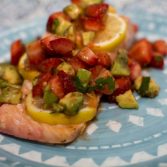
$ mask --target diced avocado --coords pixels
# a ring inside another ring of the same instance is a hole
[[[64,111],[65,107],[63,105],[56,103],[55,102],[52,106],[52,108],[53,112],[51,113],[62,113]]]
[[[64,36],[73,41],[75,41],[75,30],[74,25],[72,25],[65,31]]]
[[[1,88],[0,99],[0,103],[4,103],[17,104],[21,102],[22,92],[21,94],[21,89],[19,89],[11,87],[6,87],[2,89]]]
[[[21,84],[22,80],[21,76],[20,76],[16,67],[12,65],[8,64],[0,64],[0,78],[2,78],[2,79],[7,81],[8,82],[12,84]]]
[[[16,88],[19,89],[21,87],[18,85],[10,84],[10,83],[2,79],[0,79],[0,88],[2,89],[8,87]]]
[[[72,92],[70,93],[69,93],[60,100],[59,103],[65,107],[64,113],[67,115],[72,116],[77,114],[79,110],[83,103],[84,99],[84,97],[82,93],[78,92]]]
[[[123,94],[116,96],[116,101],[121,108],[128,109],[134,109],[138,108],[138,104],[131,90],[126,91],[124,94]]]
[[[76,75],[75,74],[75,72],[71,64],[64,62],[62,62],[57,68],[58,71],[63,71],[68,74],[72,76]]]
[[[72,19],[74,20],[78,18],[81,14],[82,12],[80,8],[80,7],[75,4],[72,4],[68,5],[68,6],[64,8],[64,12]]]
[[[102,0],[81,0],[79,4],[80,7],[84,8],[90,5],[102,3],[104,1]]]
[[[77,76],[83,85],[84,86],[86,87],[88,84],[91,78],[91,72],[85,69],[79,69],[77,72]]]
[[[149,83],[146,82],[146,77],[140,77],[142,76],[138,77],[135,81],[134,86],[136,91],[142,96],[146,97],[150,97],[152,98],[158,95],[160,90],[160,88],[158,84],[150,77],[149,82]],[[148,88],[147,85],[146,86],[143,84],[149,84],[148,85]],[[143,83],[144,82],[146,83]],[[142,88],[143,87],[145,88]]]
[[[72,23],[71,22],[66,20],[62,18],[57,18],[59,19],[55,19],[53,27],[53,32],[58,35],[64,36],[66,32],[69,28],[71,25],[72,27]]]
[[[58,98],[51,90],[48,86],[47,86],[44,91],[43,100],[44,98],[44,103],[46,107],[47,108],[48,107],[50,107],[54,104],[52,103],[57,103],[58,102]]]
[[[84,45],[88,45],[92,40],[93,42],[93,40],[95,36],[95,32],[89,31],[87,32],[82,32],[82,36],[83,42]]]
[[[111,73],[115,76],[128,76],[130,75],[130,71],[128,65],[128,56],[126,51],[122,49],[120,50],[119,50],[116,58],[111,69]]]

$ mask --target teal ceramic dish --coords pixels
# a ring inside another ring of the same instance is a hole
[[[165,69],[161,71],[161,70],[150,69],[146,71],[149,74],[157,81],[161,88],[159,96],[153,99],[140,98],[136,95],[139,105],[139,110],[123,110],[112,104],[103,103],[100,108],[101,112],[98,117],[87,129],[85,135],[81,137],[71,144],[66,146],[46,145],[19,139],[1,134],[0,137],[0,167],[47,167],[51,166],[58,167],[100,167],[123,166],[137,166],[162,167],[167,166],[167,86],[167,59],[165,59]],[[135,8],[136,1],[131,2],[127,1],[121,6],[118,5],[120,11],[130,16],[134,21],[140,25],[140,31],[138,34],[138,38],[146,37],[152,40],[160,38],[167,38],[167,23],[165,11],[160,13],[153,10],[146,10],[149,6],[149,2],[157,6],[157,0],[151,1],[141,0],[137,10]],[[38,20],[34,23],[26,24],[17,27],[0,34],[1,43],[0,46],[0,62],[9,60],[9,46],[12,41],[19,38],[23,39],[25,42],[30,41],[44,32],[45,21]],[[160,3],[162,6],[165,5],[165,0]]]

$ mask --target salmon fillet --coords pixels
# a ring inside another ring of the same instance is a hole
[[[11,135],[16,137],[44,143],[55,144],[62,144],[71,142],[77,138],[83,131],[85,129],[86,125],[85,123],[74,125],[51,125],[34,121],[32,118],[25,113],[24,105],[20,104],[16,105],[4,104],[0,107],[0,132],[6,134]]]

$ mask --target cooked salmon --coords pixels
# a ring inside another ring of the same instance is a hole
[[[83,131],[87,125],[83,123],[75,125],[51,125],[34,121],[32,118],[25,113],[25,109],[23,104],[13,105],[7,104],[3,104],[0,108],[0,132],[6,134],[11,135],[16,137],[45,143],[56,144],[60,144],[69,143],[76,139]]]

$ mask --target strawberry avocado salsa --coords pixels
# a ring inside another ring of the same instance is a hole
[[[135,40],[135,35],[138,30],[137,25],[133,24],[128,18],[119,15],[111,5],[105,3],[101,0],[72,0],[71,4],[64,8],[63,11],[53,13],[49,16],[46,27],[46,33],[42,36],[27,44],[20,40],[14,41],[11,46],[11,64],[3,63],[0,64],[0,104],[6,103],[13,104],[24,103],[28,114],[36,121],[52,124],[72,124],[86,122],[94,118],[97,113],[94,101],[97,101],[97,97],[105,96],[109,103],[116,103],[122,108],[131,109],[139,107],[137,102],[133,93],[135,90],[141,97],[154,97],[158,95],[160,88],[151,76],[142,76],[142,68],[149,67],[163,69],[164,65],[164,57],[167,53],[167,46],[166,42],[162,40],[158,40],[151,42],[147,39]],[[23,88],[24,82],[29,82],[31,89],[28,93],[24,93]]]

